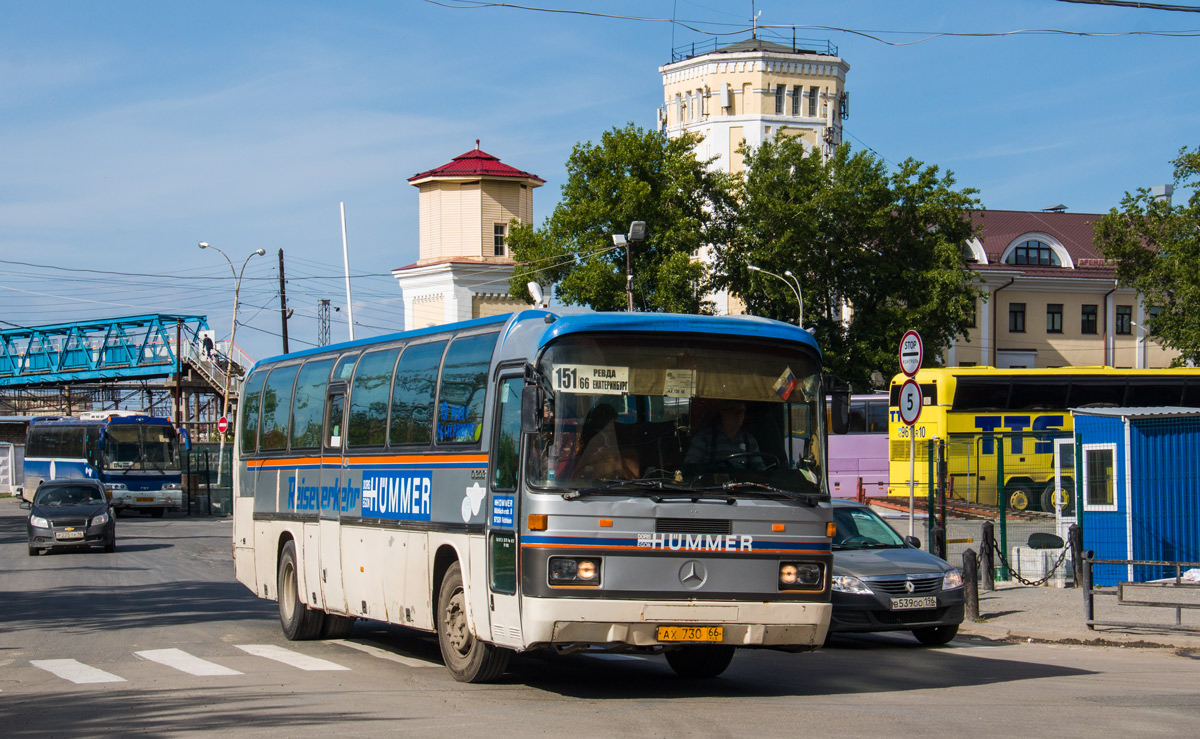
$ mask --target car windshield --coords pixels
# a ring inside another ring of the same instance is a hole
[[[41,506],[69,506],[98,504],[104,501],[103,495],[96,487],[80,485],[78,486],[57,486],[39,490],[35,497],[35,504]]]
[[[905,543],[897,533],[878,515],[868,508],[862,507],[833,507],[833,516],[836,527],[836,532],[832,542],[835,549],[847,549],[881,547],[904,547]]]
[[[596,493],[659,495],[671,490],[719,490],[721,495],[788,497],[823,494],[823,399],[818,359],[807,347],[699,337],[608,337],[591,335],[566,337],[549,347],[538,364],[547,398],[542,432],[532,440],[529,478],[535,487]]]

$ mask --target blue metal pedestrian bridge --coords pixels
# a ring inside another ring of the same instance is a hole
[[[117,382],[171,376],[185,363],[199,358],[199,332],[208,330],[206,316],[150,314],[145,315],[0,330],[0,387],[11,388],[97,382]]]

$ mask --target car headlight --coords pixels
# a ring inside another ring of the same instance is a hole
[[[781,562],[779,573],[779,590],[811,590],[820,588],[823,580],[824,567],[821,563],[805,562]]]
[[[952,569],[944,574],[942,586],[942,590],[949,590],[963,587],[963,578],[961,570],[957,569]]]
[[[601,558],[593,557],[550,557],[549,562],[549,582],[551,586],[598,586],[600,582],[600,568]]]
[[[92,518],[91,523],[92,526],[101,525],[107,523],[109,519],[108,513],[103,513],[99,515]]]
[[[863,595],[872,595],[873,591],[857,577],[846,575],[835,575],[832,579],[832,590],[836,592]]]
[[[29,520],[31,525],[36,528],[42,528],[47,529],[51,528],[51,525],[47,519],[37,516],[30,516]]]

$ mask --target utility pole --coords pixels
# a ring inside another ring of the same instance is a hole
[[[288,337],[288,320],[289,314],[286,303],[284,264],[284,257],[283,248],[278,249],[279,273],[279,283],[280,305],[282,328],[282,347],[284,355],[289,352]]]
[[[329,313],[330,303],[330,299],[318,299],[318,329],[317,346],[327,346],[330,342],[330,328],[329,324],[330,320]]]

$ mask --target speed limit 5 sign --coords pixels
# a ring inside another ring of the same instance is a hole
[[[901,387],[898,399],[899,415],[904,424],[911,426],[916,423],[920,415],[923,403],[923,396],[919,385],[914,379],[907,379]]]

